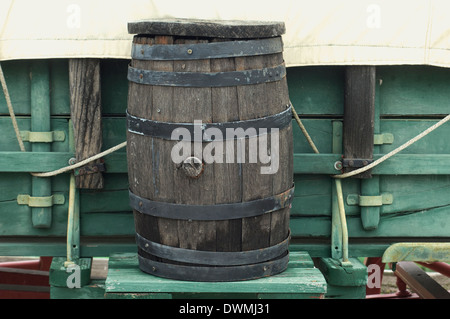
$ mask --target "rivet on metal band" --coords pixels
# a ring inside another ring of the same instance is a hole
[[[170,61],[171,60],[191,60],[208,59],[227,58],[263,55],[281,53],[283,50],[283,45],[281,37],[243,41],[233,41],[205,43],[166,45],[154,45],[133,43],[132,48],[132,59],[139,60]]]
[[[140,69],[128,66],[128,80],[140,84],[177,87],[198,87],[202,88],[209,87],[227,87],[249,85],[280,81],[286,76],[286,69],[284,63],[275,67],[249,70],[222,72],[174,72],[147,70]]]

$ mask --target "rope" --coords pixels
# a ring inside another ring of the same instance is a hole
[[[331,177],[342,179],[357,175],[373,168],[410,146],[422,138],[429,134],[442,125],[450,120],[450,114],[443,119],[420,134],[384,156],[370,164],[354,171],[338,175],[334,175]],[[124,142],[103,152],[82,161],[76,164],[65,167],[51,172],[41,173],[30,173],[34,176],[41,177],[48,177],[58,175],[85,165],[91,162],[116,151],[126,146],[128,142]],[[21,151],[24,152],[25,148],[22,140],[12,105],[1,64],[0,65],[0,79],[10,115],[14,129]],[[294,117],[296,121],[311,147],[316,154],[320,154],[318,150],[299,117],[291,101],[290,102]]]
[[[114,152],[126,146],[128,142],[124,142],[120,144],[105,151],[94,156],[88,158],[80,162],[51,172],[41,173],[31,173],[31,175],[38,177],[49,177],[58,175],[75,169],[83,166],[89,163]],[[24,152],[26,151],[20,133],[11,101],[9,93],[2,68],[0,63],[0,80],[6,100],[9,112],[13,125],[17,140],[19,144],[21,151]]]
[[[82,161],[73,165],[68,166],[51,172],[41,173],[32,173],[33,176],[42,177],[49,177],[58,175],[83,166],[91,162],[101,158],[114,152],[122,148],[126,147],[127,143],[128,142],[124,142],[120,144],[105,151]]]
[[[370,164],[359,169],[346,173],[337,175],[333,175],[332,177],[342,179],[357,175],[362,173],[373,168],[405,149],[432,132],[436,129],[450,120],[450,115],[448,115],[443,119],[415,137],[411,139],[399,147]],[[291,104],[293,113],[296,120],[299,126],[309,143],[311,147],[316,154],[319,154],[319,152],[311,138],[306,130],[299,117],[292,103]]]
[[[313,150],[316,154],[319,154],[319,152],[313,141],[307,131],[300,119],[291,101],[290,102],[292,111],[297,123],[307,140],[309,144]]]
[[[422,138],[429,134],[442,125],[450,120],[450,114],[443,119],[418,135],[405,143],[399,147],[370,164],[354,171],[353,171],[339,175],[335,175],[332,177],[342,179],[350,177],[364,172],[380,164],[413,144]]]
[[[2,86],[7,105],[12,122],[16,136],[17,140],[18,140],[21,151],[25,152],[25,147],[22,140],[14,112],[11,101],[9,93],[7,86],[2,68],[0,63],[0,79]]]

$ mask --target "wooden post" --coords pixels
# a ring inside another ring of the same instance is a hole
[[[71,101],[71,116],[73,124],[76,155],[77,162],[81,161],[89,157],[100,153],[102,145],[101,104],[100,59],[69,59],[69,66],[70,97]],[[90,169],[81,170],[89,173],[77,175],[76,182],[77,188],[96,189],[102,189],[104,184],[102,173],[96,167],[91,165],[99,164],[102,160],[98,160],[87,165]]]
[[[345,85],[344,116],[344,129],[343,136],[344,160],[354,161],[354,164],[347,168],[346,171],[351,171],[357,168],[359,162],[355,159],[373,160],[374,134],[375,91],[375,66],[350,66],[346,68]],[[370,178],[372,174],[368,171],[356,176],[360,178]]]
[[[378,134],[380,129],[379,114],[379,105],[376,106],[375,100],[376,92],[376,68],[373,66],[352,66],[346,68],[345,91],[344,128],[343,138],[344,152],[344,157],[347,163],[351,163],[352,159],[367,160],[372,160],[374,149],[374,138],[375,130]],[[361,179],[361,196],[378,196],[380,192],[378,176],[372,176],[370,170],[355,176]],[[380,218],[380,207],[374,207],[361,207],[361,220],[364,229],[369,230],[377,229]],[[359,167],[347,167],[346,170],[350,171]],[[353,160],[354,163],[360,163],[365,161],[359,161]]]

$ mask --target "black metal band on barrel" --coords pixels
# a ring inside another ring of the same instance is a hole
[[[284,254],[288,249],[290,236],[280,243],[271,247],[248,251],[232,252],[222,252],[204,251],[180,248],[168,246],[153,242],[137,234],[136,235],[137,246],[147,253],[162,258],[178,262],[217,266],[222,266],[245,265],[263,262],[274,259]]]
[[[210,72],[206,73],[198,72],[174,72],[147,70],[140,69],[128,66],[128,80],[140,84],[160,86],[183,87],[198,87],[202,88],[213,87],[227,87],[249,85],[271,82],[279,81],[286,76],[286,69],[284,64],[275,67],[269,68],[250,70],[223,72]]]
[[[247,280],[256,279],[275,275],[280,273],[287,269],[289,258],[288,251],[283,256],[277,259],[266,262],[247,265],[222,267],[218,266],[214,267],[202,266],[179,265],[167,263],[163,263],[151,260],[138,255],[140,269],[145,272],[156,276],[171,279],[189,281],[216,282],[223,282]]]
[[[129,191],[130,205],[133,209],[141,213],[152,216],[171,219],[208,221],[219,220],[230,220],[258,216],[288,207],[292,203],[294,192],[294,187],[282,193],[267,198],[251,201],[227,204],[205,205],[192,205],[153,201],[138,196]]]
[[[182,60],[217,59],[218,58],[228,58],[263,55],[281,53],[283,50],[283,44],[280,36],[275,38],[259,39],[255,40],[241,41],[214,42],[210,43],[183,44],[169,45],[154,45],[133,43],[132,48],[132,58],[136,60],[150,60],[159,61]]]
[[[127,127],[129,132],[140,135],[150,136],[162,139],[180,141],[183,130],[187,130],[191,138],[190,141],[195,142],[204,142],[221,141],[217,136],[208,134],[210,129],[220,130],[223,140],[258,136],[262,134],[270,133],[270,129],[276,128],[281,129],[289,125],[292,120],[292,110],[290,104],[286,110],[277,114],[265,117],[243,121],[239,121],[218,123],[202,123],[201,125],[193,123],[172,123],[155,121],[134,116],[127,112]],[[227,134],[227,130],[231,130],[234,134]],[[238,136],[238,132],[242,132],[242,136]],[[267,129],[265,132],[260,129]]]

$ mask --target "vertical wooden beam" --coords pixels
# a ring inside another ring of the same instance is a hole
[[[361,159],[373,159],[374,133],[375,85],[375,66],[350,66],[346,68],[345,83],[344,114],[344,129],[343,136],[344,160]],[[371,178],[371,173],[369,171],[356,176],[360,178]],[[351,171],[355,169],[349,166],[345,171]]]
[[[36,132],[51,132],[50,115],[50,91],[49,68],[48,61],[44,60],[37,60],[32,63],[30,75],[31,79],[31,131]],[[34,228],[50,228],[52,220],[52,207],[31,207],[32,217],[32,223]],[[51,178],[43,178],[32,176],[32,197],[47,197],[52,195]],[[51,152],[51,143],[32,143],[31,148],[33,152]]]
[[[344,164],[353,162],[360,164],[362,160],[373,160],[374,140],[375,129],[378,133],[380,127],[379,118],[379,109],[376,108],[376,70],[375,66],[350,66],[346,68],[345,87],[344,118],[343,146],[344,148]],[[354,177],[361,178],[361,195],[366,196],[377,196],[380,194],[379,183],[379,176],[373,177],[370,170]],[[361,219],[364,230],[372,230],[377,228],[380,217],[380,207],[361,207]],[[361,166],[354,167],[346,167],[345,171],[351,171]]]
[[[377,206],[372,207],[361,207],[361,220],[364,230],[373,230],[377,228],[379,224],[380,220],[381,207]],[[380,176],[374,176],[369,179],[361,179],[361,196],[380,196]],[[377,80],[375,88],[374,118],[374,134],[381,134],[380,125],[380,109],[379,92],[380,86]],[[380,151],[380,146],[374,146],[373,148],[375,153],[378,154]]]
[[[74,131],[76,158],[77,162],[81,161],[89,157],[97,154],[101,152],[102,142],[102,129],[101,118],[102,114],[101,105],[100,59],[69,59],[69,66],[70,97],[71,105],[71,115]],[[101,172],[94,172],[85,175],[77,176],[76,181],[77,188],[98,189],[103,188],[104,182],[103,177]],[[100,159],[87,165],[100,163]]]

